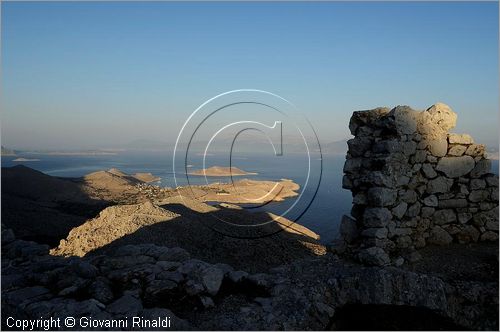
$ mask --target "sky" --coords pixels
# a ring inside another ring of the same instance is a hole
[[[450,105],[459,116],[455,132],[468,132],[479,142],[498,145],[499,84],[498,79],[498,2],[444,2],[377,2],[255,3],[91,2],[1,2],[1,41],[2,70],[1,129],[2,145],[17,149],[76,149],[118,146],[137,140],[153,140],[173,142],[187,117],[207,99],[229,90],[251,88],[273,92],[292,102],[309,120],[323,143],[349,138],[348,123],[353,111],[385,106],[408,105],[422,110],[439,101]]]

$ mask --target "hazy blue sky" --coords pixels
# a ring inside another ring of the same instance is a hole
[[[307,114],[323,142],[349,137],[347,126],[352,110],[404,104],[423,109],[438,101],[446,102],[460,115],[456,132],[470,132],[479,142],[498,142],[498,3],[389,3],[173,3],[169,2],[137,3],[124,2],[92,3],[10,3],[2,2],[2,144],[14,148],[77,148],[115,145],[139,139],[174,140],[186,117],[205,100],[224,91],[242,88],[254,88],[274,92],[290,100]]]

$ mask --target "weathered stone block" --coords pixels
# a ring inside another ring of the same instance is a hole
[[[456,178],[464,175],[470,172],[474,169],[475,165],[474,159],[469,156],[463,156],[459,157],[444,157],[440,159],[435,169],[444,173],[447,177],[452,178]]]
[[[406,202],[402,202],[392,209],[392,213],[396,218],[400,219],[405,215],[408,205]]]
[[[367,208],[364,213],[363,220],[363,225],[366,227],[385,227],[392,219],[392,215],[390,211],[386,208]]]
[[[381,266],[386,265],[390,263],[390,259],[388,255],[382,248],[376,247],[371,247],[360,251],[359,255],[358,256],[361,262],[368,265]]]
[[[450,189],[453,184],[453,180],[442,176],[441,176],[429,181],[427,185],[427,193],[433,194],[438,193],[444,193],[449,192]]]
[[[446,209],[442,210],[439,210],[435,212],[432,218],[434,224],[439,225],[447,224],[455,222],[457,219],[456,215],[454,211],[450,209]]]
[[[481,144],[472,144],[468,146],[465,152],[465,154],[473,157],[482,156],[484,155],[485,151],[485,146]]]
[[[466,152],[467,148],[466,146],[460,145],[454,145],[449,148],[448,153],[449,156],[461,156]]]
[[[475,168],[470,172],[470,176],[473,178],[478,178],[490,172],[491,166],[491,160],[487,159],[482,159],[477,162]]]
[[[436,226],[431,230],[429,238],[427,240],[428,243],[438,245],[446,245],[450,244],[453,240],[452,236],[441,227],[437,226]]]
[[[356,220],[348,216],[344,215],[342,218],[340,226],[340,234],[341,236],[346,242],[351,243],[359,236],[359,230],[356,223]]]
[[[467,207],[468,205],[468,203],[466,199],[449,199],[445,200],[439,200],[439,202],[438,207],[441,208],[445,209],[452,208],[458,208]]]
[[[487,199],[489,195],[488,191],[486,190],[473,190],[469,195],[468,199],[472,202],[480,202]]]
[[[382,239],[387,238],[388,231],[387,228],[368,228],[364,230],[363,230],[361,234],[361,235],[366,237],[377,238]]]
[[[473,144],[474,142],[471,136],[467,134],[458,134],[452,133],[448,135],[448,140],[450,144],[467,144],[465,145]]]
[[[390,206],[394,204],[397,198],[397,193],[395,190],[381,187],[373,187],[368,190],[368,202],[372,205],[381,207]]]

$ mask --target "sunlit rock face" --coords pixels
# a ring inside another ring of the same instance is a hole
[[[348,150],[344,171],[343,187],[352,190],[353,202],[351,217],[342,218],[341,226],[344,249],[369,265],[401,264],[406,260],[419,260],[419,255],[417,250],[429,244],[444,245],[454,242],[463,243],[498,240],[498,177],[490,172],[491,162],[486,158],[484,145],[476,144],[469,134],[448,133],[456,124],[458,115],[443,103],[438,103],[423,111],[416,111],[407,106],[397,106],[391,110],[384,108],[353,112],[349,126],[354,138],[348,141]]]

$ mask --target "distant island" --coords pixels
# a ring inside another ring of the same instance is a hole
[[[25,153],[30,154],[40,155],[59,156],[90,156],[111,155],[117,155],[118,153],[114,151],[103,151],[97,150],[99,151],[28,151]]]
[[[16,154],[14,150],[6,148],[3,146],[1,146],[1,156],[16,156]]]
[[[37,158],[32,159],[28,158],[24,158],[20,157],[21,158],[17,158],[12,161],[15,162],[27,162],[36,161],[40,161],[40,159],[35,159]]]
[[[258,173],[247,172],[236,167],[228,167],[214,166],[206,169],[196,170],[189,173],[188,172],[189,175],[206,176],[222,177],[229,176],[238,176],[251,175],[255,175]]]

